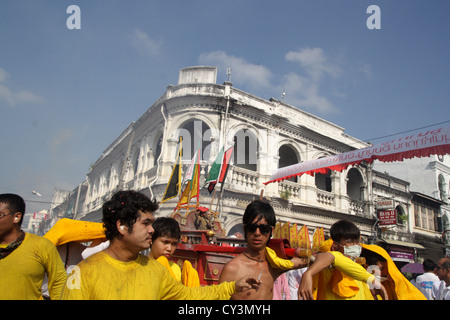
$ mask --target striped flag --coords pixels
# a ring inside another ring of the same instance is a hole
[[[163,198],[160,203],[163,203],[175,197],[179,194],[181,187],[181,168],[182,146],[182,137],[180,137],[180,144],[179,149],[174,167],[173,167],[171,175],[168,183],[165,190]]]

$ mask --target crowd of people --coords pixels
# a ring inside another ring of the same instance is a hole
[[[0,194],[0,300],[41,299],[62,300],[194,300],[216,300],[220,299],[249,300],[379,300],[450,300],[450,257],[444,257],[436,263],[427,259],[423,262],[425,273],[417,277],[413,283],[406,279],[383,248],[361,243],[360,230],[351,221],[341,220],[333,224],[330,229],[330,238],[323,243],[318,253],[310,257],[297,256],[290,259],[281,258],[268,246],[276,223],[275,213],[270,203],[260,200],[253,200],[247,207],[243,216],[244,233],[247,245],[245,251],[228,261],[221,272],[218,285],[200,286],[197,272],[187,260],[182,267],[170,260],[180,240],[181,232],[177,221],[168,217],[154,218],[159,205],[141,193],[131,190],[118,192],[102,206],[103,223],[99,223],[61,220],[43,237],[22,231],[22,223],[25,210],[25,201],[17,194]],[[80,224],[70,232],[67,223]],[[149,249],[150,253],[146,256],[141,253]],[[365,257],[365,263],[357,258],[361,256]]]

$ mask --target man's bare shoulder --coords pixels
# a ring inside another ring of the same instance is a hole
[[[224,267],[225,270],[225,268],[230,271],[237,271],[241,265],[242,263],[242,255],[240,254],[235,257],[227,262]]]
[[[223,268],[221,273],[219,282],[226,281],[230,281],[235,280],[236,276],[239,272],[240,269],[242,265],[242,258],[240,254],[227,262]]]

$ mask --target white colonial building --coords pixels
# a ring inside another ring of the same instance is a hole
[[[99,159],[92,165],[85,181],[71,193],[73,218],[101,222],[101,205],[119,189],[134,189],[161,201],[176,159],[179,137],[183,136],[183,167],[188,166],[196,149],[201,148],[201,182],[205,182],[205,177],[220,148],[234,146],[233,163],[228,172],[222,196],[218,195],[211,204],[212,197],[206,188],[201,190],[200,204],[218,212],[222,226],[227,236],[242,231],[242,215],[249,202],[263,195],[273,206],[280,222],[289,222],[306,225],[311,233],[317,227],[324,227],[326,235],[333,223],[341,219],[351,219],[360,229],[365,241],[380,240],[385,235],[392,241],[411,243],[413,238],[408,223],[402,221],[398,226],[383,233],[378,229],[375,203],[381,199],[393,199],[406,216],[411,216],[411,198],[409,194],[409,183],[398,179],[391,183],[392,179],[382,174],[375,174],[371,165],[364,164],[339,172],[331,172],[327,174],[305,175],[278,183],[265,184],[277,168],[366,147],[366,143],[346,134],[341,127],[276,99],[266,100],[233,87],[231,82],[217,83],[217,68],[201,66],[181,69],[177,86],[170,85],[162,96],[137,120],[129,125],[105,150]],[[158,216],[167,216],[173,213],[177,198],[161,204]]]

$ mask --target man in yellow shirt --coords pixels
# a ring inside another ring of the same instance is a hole
[[[341,220],[331,226],[330,230],[331,240],[325,241],[330,247],[318,254],[315,261],[303,275],[299,288],[298,294],[299,298],[310,300],[314,299],[319,300],[372,300],[374,299],[370,289],[375,287],[383,289],[375,276],[367,272],[365,268],[352,260],[360,255],[362,248],[360,244],[360,231],[351,221]],[[387,292],[382,292],[384,298]]]
[[[110,246],[106,249],[91,256],[77,265],[69,276],[63,294],[63,299],[114,300],[151,299],[227,299],[236,292],[253,288],[259,286],[260,281],[253,278],[247,277],[235,282],[226,283],[216,286],[189,288],[184,286],[170,275],[166,268],[154,259],[141,255],[140,252],[150,247],[153,230],[154,213],[158,208],[157,204],[141,193],[133,191],[118,191],[112,198],[103,205],[103,220],[106,238],[110,241]]]
[[[0,194],[0,299],[5,300],[10,300],[39,299],[41,296],[41,289],[45,274],[47,273],[48,279],[48,285],[51,299],[60,299],[62,290],[66,280],[66,275],[62,261],[54,245],[49,240],[33,234],[22,232],[21,227],[25,210],[25,202],[21,197],[15,194]]]

